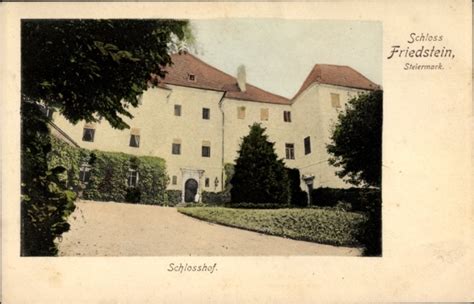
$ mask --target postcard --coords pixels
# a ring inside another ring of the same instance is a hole
[[[468,301],[473,299],[473,283],[472,130],[472,3],[456,0],[441,2],[420,1],[393,3],[386,1],[307,2],[123,3],[7,3],[1,6],[2,76],[2,293],[3,303],[206,303],[265,302]]]

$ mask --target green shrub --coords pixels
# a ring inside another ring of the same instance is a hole
[[[364,199],[371,202],[366,204],[366,212],[368,219],[365,223],[361,223],[360,232],[358,236],[358,240],[365,246],[364,255],[367,256],[382,256],[382,205],[380,192],[377,198],[371,193],[368,197],[366,193],[362,195],[366,197]]]
[[[233,176],[234,176],[235,170],[235,165],[231,163],[226,163],[224,166],[225,182],[224,187],[224,191],[230,191],[230,190],[232,187],[231,181]]]
[[[300,173],[298,169],[294,169],[288,168],[286,170],[288,175],[290,187],[291,199],[291,204],[292,206],[301,207],[306,207],[308,203],[308,198],[307,193],[302,190],[300,186],[301,185],[300,180]]]
[[[126,202],[135,203],[139,203],[141,200],[141,194],[140,189],[139,189],[135,187],[128,187],[126,192],[125,199]]]
[[[91,177],[83,193],[85,199],[104,201],[116,201],[121,202],[125,201],[129,202],[147,204],[163,204],[165,200],[165,192],[168,181],[165,166],[165,161],[160,158],[147,156],[137,157],[122,153],[94,151],[95,160],[91,167]],[[131,168],[138,172],[138,182],[135,188],[127,185],[128,175]]]
[[[180,203],[181,203],[182,199],[182,191],[180,190],[166,190],[165,194],[166,194],[165,206],[166,205],[171,206],[175,206]]]
[[[139,182],[137,187],[140,192],[140,203],[151,204],[163,204],[165,200],[165,193],[167,185],[169,181],[166,171],[165,161],[159,157],[142,156],[137,158],[137,169],[139,173]]]
[[[75,209],[74,201],[76,196],[74,192],[67,189],[68,176],[65,172],[66,168],[57,163],[48,164],[52,147],[52,138],[45,118],[36,104],[22,100],[21,109],[21,237],[21,256],[53,256],[57,254],[57,248],[54,240],[65,232],[69,230],[68,217]]]
[[[221,206],[231,202],[231,196],[229,191],[215,192],[211,192],[203,191],[202,194],[202,202],[208,205],[217,205]]]
[[[335,210],[346,211],[352,211],[352,205],[350,203],[341,201],[342,202],[338,202],[334,207]]]
[[[213,192],[203,191],[201,200],[205,205],[210,206],[222,206],[231,202],[231,193],[232,185],[230,182],[234,174],[234,165],[227,162],[224,166],[225,181],[224,184],[224,190],[220,192]]]
[[[115,153],[98,151],[94,151],[95,160],[91,167],[90,171],[91,177],[83,192],[83,197],[88,200],[109,201],[113,201],[122,202],[126,201],[127,189],[127,176],[130,165],[130,156],[123,153]]]
[[[48,165],[51,169],[57,166],[63,166],[66,170],[61,176],[61,179],[64,180],[68,188],[77,192],[80,190],[79,172],[82,159],[88,156],[87,150],[75,147],[72,146],[53,136],[51,136],[51,150],[48,156]]]
[[[369,256],[380,256],[382,253],[382,211],[381,190],[373,188],[357,188],[343,189],[319,188],[312,191],[312,203],[317,206],[329,206],[341,210],[348,210],[366,213],[368,220],[360,224],[359,231],[357,238],[360,243],[365,246],[364,255]]]
[[[380,195],[380,190],[376,189],[368,188],[352,188],[346,189],[330,188],[326,188],[322,187],[313,190],[311,196],[312,204],[313,206],[328,207],[332,207],[336,206],[340,202],[346,203],[350,203],[353,211],[359,211],[366,212],[370,207],[371,202],[374,202]]]
[[[381,203],[381,191],[378,189],[362,189],[362,190],[358,192],[357,199],[356,199],[351,202],[353,210],[356,211],[369,212],[375,208],[379,208],[378,207]]]
[[[239,203],[231,203],[225,204],[225,207],[239,209],[277,209],[288,208],[292,208],[292,206],[288,204],[286,205],[277,204],[273,203],[254,203],[243,202]]]
[[[50,167],[58,165],[63,166],[67,172],[62,174],[62,178],[66,183],[70,189],[80,192],[84,199],[103,201],[107,201],[128,202],[146,204],[164,204],[165,200],[165,192],[168,182],[168,178],[166,172],[165,161],[159,157],[143,156],[138,157],[122,153],[96,151],[90,151],[85,149],[73,147],[56,138],[52,138],[52,150],[48,160]],[[80,183],[79,178],[80,167],[85,160],[90,164],[90,179],[86,185]],[[130,167],[137,170],[139,175],[139,180],[136,187],[128,187],[127,182]]]

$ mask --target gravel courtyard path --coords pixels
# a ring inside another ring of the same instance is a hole
[[[358,256],[361,252],[359,248],[338,247],[276,237],[223,226],[202,221],[181,214],[174,208],[108,202],[79,201],[75,211],[70,218],[71,230],[63,235],[63,239],[59,244],[60,256],[250,256],[273,255],[335,255]]]

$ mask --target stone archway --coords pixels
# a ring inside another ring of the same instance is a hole
[[[185,182],[185,186],[184,201],[187,202],[194,202],[195,195],[197,194],[198,187],[198,183],[195,179],[191,178]]]
[[[200,169],[188,168],[181,168],[182,178],[182,202],[193,202],[196,194],[199,194],[199,198],[201,195],[201,177],[203,176],[204,170]]]

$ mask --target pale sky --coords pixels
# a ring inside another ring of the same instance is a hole
[[[328,64],[348,65],[357,70],[375,83],[382,85],[382,26],[381,22],[295,20],[275,19],[229,19],[199,20],[191,20],[193,31],[196,41],[195,47],[199,58],[219,69],[235,77],[239,65],[244,64],[247,72],[247,82],[273,93],[290,98],[296,93],[315,64],[319,63]]]

